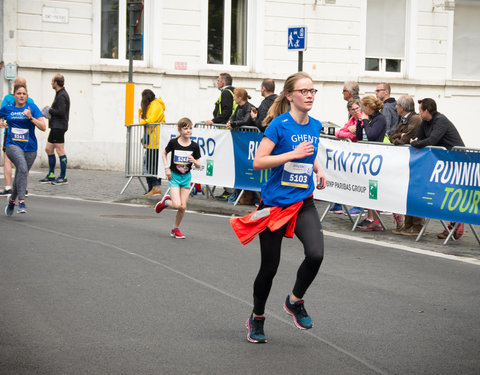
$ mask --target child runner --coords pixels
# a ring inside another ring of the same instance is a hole
[[[323,259],[324,247],[323,231],[313,197],[314,188],[323,189],[326,185],[326,179],[316,158],[322,124],[317,120],[307,115],[312,107],[317,90],[313,88],[313,82],[309,75],[299,71],[287,78],[282,91],[268,112],[266,123],[270,123],[258,148],[253,164],[254,170],[272,169],[271,176],[262,187],[262,200],[257,210],[242,218],[231,218],[231,224],[240,241],[244,244],[249,243],[258,233],[260,238],[261,265],[253,286],[253,312],[247,320],[248,341],[255,343],[263,343],[268,342],[264,333],[265,306],[280,260],[282,237],[292,237],[294,233],[303,244],[305,257],[298,270],[292,292],[287,296],[283,306],[286,312],[292,316],[295,325],[300,329],[312,329],[313,323],[305,309],[303,297],[307,289],[315,278]],[[312,171],[316,173],[315,182]]]
[[[171,232],[172,238],[182,239],[186,237],[180,232],[179,226],[184,216],[189,196],[191,177],[190,171],[193,163],[198,168],[200,168],[200,149],[197,143],[191,140],[192,131],[193,125],[191,120],[187,118],[181,118],[177,124],[179,136],[170,140],[165,149],[162,155],[166,175],[169,181],[170,195],[165,195],[162,200],[157,203],[155,207],[155,212],[159,213],[167,207],[177,210],[174,226]],[[171,151],[171,160],[169,164],[167,161],[167,154]]]

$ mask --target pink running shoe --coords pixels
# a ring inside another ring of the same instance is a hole
[[[171,233],[171,237],[178,239],[183,239],[186,237],[181,233],[179,228],[174,228],[176,229],[172,229]]]
[[[166,203],[167,200],[171,200],[170,196],[169,195],[165,195],[162,199],[162,200],[158,202],[155,206],[155,212],[158,213],[162,212],[167,206]]]

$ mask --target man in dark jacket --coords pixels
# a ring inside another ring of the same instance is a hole
[[[233,92],[234,88],[232,85],[232,78],[230,74],[226,73],[221,73],[217,79],[217,87],[221,92],[221,94],[215,103],[215,107],[213,113],[213,119],[205,121],[205,125],[220,124],[226,124],[234,112],[236,106],[234,105],[233,96]]]
[[[265,126],[263,125],[263,121],[267,115],[268,111],[277,97],[278,96],[274,93],[275,89],[275,83],[273,79],[263,79],[261,86],[261,94],[264,98],[257,110],[254,106],[251,110],[251,117],[254,124],[259,130],[263,132],[265,130]]]
[[[64,76],[60,74],[56,74],[52,79],[51,83],[52,87],[56,92],[55,98],[51,107],[45,107],[42,111],[44,115],[49,121],[50,132],[45,150],[48,156],[49,168],[49,172],[45,178],[39,181],[42,183],[63,184],[69,183],[66,176],[67,159],[64,148],[64,137],[65,133],[68,129],[70,102],[69,96],[64,87]],[[60,177],[55,179],[54,171],[56,162],[55,155],[55,150],[59,158],[60,164]]]
[[[442,146],[449,150],[455,146],[464,146],[464,143],[459,134],[456,128],[451,121],[442,114],[437,111],[436,102],[430,98],[426,98],[418,101],[419,105],[419,113],[423,121],[422,122],[414,138],[410,142],[411,146],[418,148],[422,148],[426,146]]]
[[[464,146],[464,143],[454,124],[445,116],[437,111],[436,102],[430,98],[426,98],[418,101],[419,105],[419,113],[423,121],[422,122],[419,129],[416,134],[414,139],[410,141],[411,146],[418,148],[422,148],[426,146],[442,146],[449,150],[455,146]],[[464,224],[459,222],[454,234],[454,239],[458,239],[462,236],[464,229]],[[444,239],[449,235],[446,229],[441,233],[437,234],[437,238]],[[448,227],[450,231],[456,226],[456,222],[451,222]]]
[[[382,112],[385,117],[386,121],[386,132],[388,135],[392,134],[399,121],[399,117],[396,110],[396,101],[394,97],[390,97],[391,91],[391,86],[387,83],[383,82],[378,84],[375,91],[377,99],[381,100],[384,106]]]

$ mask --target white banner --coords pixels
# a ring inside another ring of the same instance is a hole
[[[327,188],[323,190],[315,190],[315,198],[328,201],[366,208],[382,210],[399,213],[406,213],[409,178],[409,148],[379,144],[355,143],[322,138],[319,145],[318,159],[328,181]]]

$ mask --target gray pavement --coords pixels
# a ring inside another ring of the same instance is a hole
[[[125,190],[124,194],[120,194],[128,180],[122,172],[74,169],[68,169],[69,185],[54,186],[49,184],[41,184],[37,181],[46,175],[47,169],[32,169],[29,184],[29,192],[32,196],[39,195],[66,197],[91,200],[135,204],[153,207],[160,198],[160,196],[145,197],[143,188],[138,178],[134,178]],[[443,246],[443,240],[436,239],[436,234],[444,230],[438,220],[432,220],[429,225],[424,236],[419,242],[415,242],[415,237],[410,237],[393,234],[394,225],[392,215],[387,214],[381,216],[388,230],[384,232],[366,233],[359,230],[351,231],[352,225],[347,216],[343,215],[328,214],[323,222],[324,230],[342,236],[349,236],[361,240],[371,240],[394,245],[408,246],[415,249],[424,250],[476,259],[480,260],[480,247],[469,226],[465,225],[465,232],[462,238],[456,241],[452,241]],[[189,210],[214,214],[242,216],[252,211],[255,207],[240,205],[236,206],[213,199],[206,199],[204,195],[199,194],[190,198],[188,205]],[[321,214],[327,206],[327,202],[317,201],[317,206]],[[480,233],[480,227],[476,226],[477,232]],[[166,191],[166,183],[161,190]]]

